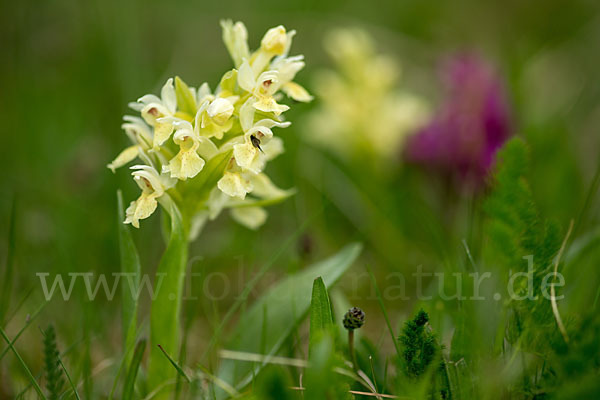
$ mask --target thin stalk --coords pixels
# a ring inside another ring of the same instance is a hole
[[[351,359],[354,371],[356,372],[358,371],[358,367],[354,346],[354,330],[349,328],[348,333],[348,346],[349,350],[350,358]]]

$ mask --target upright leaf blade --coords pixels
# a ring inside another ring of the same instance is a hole
[[[180,329],[180,313],[187,256],[187,241],[185,235],[180,212],[168,196],[162,196],[161,201],[165,209],[169,212],[171,219],[170,239],[157,270],[155,289],[155,297],[152,302],[150,324],[150,339],[151,347],[148,368],[148,380],[151,391],[155,389],[168,380],[175,377],[175,371],[166,359],[157,345],[161,345],[168,353],[175,354],[179,353]],[[164,398],[164,390],[156,398]]]
[[[312,296],[310,308],[310,328],[309,351],[309,355],[310,355],[318,339],[322,337],[323,333],[333,328],[333,320],[330,301],[326,286],[322,278],[318,277],[313,284]]]
[[[13,203],[11,213],[9,225],[8,240],[8,247],[2,287],[2,291],[0,295],[0,325],[4,325],[4,320],[9,306],[12,283],[12,278],[14,271],[14,267],[16,235],[16,199],[13,199]]]
[[[259,353],[261,344],[255,339],[261,336],[261,329],[264,323],[269,327],[263,346],[267,355],[273,355],[277,352],[296,326],[302,321],[308,312],[311,301],[311,287],[316,277],[322,277],[323,282],[326,287],[331,287],[353,263],[360,253],[362,247],[358,242],[347,246],[333,256],[313,265],[304,270],[286,278],[268,291],[247,310],[242,314],[238,323],[225,348],[231,350]],[[230,360],[223,360],[218,376],[221,380],[236,385],[238,389],[246,386],[265,364],[255,365],[248,363],[241,363]],[[217,399],[226,398],[226,393],[222,391],[217,391]]]
[[[146,344],[146,340],[142,339],[137,343],[129,368],[127,372],[126,379],[123,388],[123,400],[129,400],[133,398],[135,383],[141,361],[145,350]]]
[[[127,275],[127,283],[122,285],[122,318],[123,340],[123,346],[124,352],[132,348],[135,342],[137,327],[136,319],[138,306],[137,289],[139,288],[141,276],[141,267],[138,253],[135,245],[133,241],[129,227],[123,223],[125,217],[123,200],[121,191],[117,191],[118,209],[118,230],[121,272]]]

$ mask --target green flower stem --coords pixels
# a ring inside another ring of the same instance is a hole
[[[148,368],[148,385],[151,392],[169,380],[175,378],[176,372],[165,358],[158,346],[159,345],[171,354],[179,354],[180,332],[180,318],[188,251],[188,242],[185,234],[181,215],[174,203],[168,196],[163,196],[161,200],[163,207],[168,211],[171,218],[170,235],[169,241],[158,268],[154,287],[155,295],[151,305],[150,328],[150,337],[151,347]],[[168,398],[168,393],[161,389],[155,399]]]
[[[357,372],[358,370],[358,365],[355,352],[354,345],[354,330],[349,328],[348,333],[348,343],[350,358],[351,359],[354,371]]]

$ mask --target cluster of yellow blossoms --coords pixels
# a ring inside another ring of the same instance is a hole
[[[427,120],[428,110],[425,102],[413,94],[399,90],[397,86],[400,68],[396,61],[390,56],[377,54],[373,40],[366,32],[358,29],[338,29],[328,33],[325,38],[325,49],[335,64],[335,69],[322,71],[316,76],[314,88],[321,105],[309,117],[305,127],[307,137],[319,145],[335,151],[342,157],[360,159],[364,161],[366,156],[375,161],[386,162],[398,156],[405,138]]]
[[[129,106],[139,112],[141,117],[126,116],[123,128],[133,144],[118,155],[108,166],[112,171],[138,158],[142,163],[131,167],[133,176],[141,191],[140,197],[128,206],[125,222],[139,228],[139,221],[150,216],[164,197],[170,198],[188,221],[188,229],[192,239],[208,219],[215,219],[223,209],[230,208],[234,219],[251,228],[256,228],[266,221],[266,212],[262,207],[287,197],[291,192],[277,188],[263,172],[266,162],[283,152],[282,140],[273,136],[272,128],[289,126],[290,122],[283,121],[282,113],[290,108],[280,103],[282,92],[294,100],[304,102],[310,101],[311,97],[305,89],[292,81],[298,71],[304,67],[303,56],[287,56],[295,31],[288,31],[282,26],[272,28],[264,35],[259,49],[251,53],[248,48],[246,27],[240,22],[222,21],[223,39],[236,67],[225,73],[216,89],[212,92],[205,82],[197,90],[187,85],[179,78],[168,79],[159,96],[148,94]]]

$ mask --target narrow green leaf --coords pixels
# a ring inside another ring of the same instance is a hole
[[[12,351],[25,371],[31,383],[37,392],[39,397],[46,400],[46,396],[43,393],[40,387],[35,378],[20,355],[12,344],[10,340],[7,336],[3,329],[0,326],[0,334],[9,346]]]
[[[366,266],[371,279],[373,287],[374,287],[378,301],[386,322],[392,341],[394,344],[397,355],[402,360],[402,354],[399,347],[396,335],[395,335],[385,307],[381,293],[376,281],[376,280],[370,267]]]
[[[230,338],[224,347],[229,350],[259,353],[261,344],[255,339],[260,337],[262,327],[265,322],[269,328],[265,340],[264,347],[267,355],[273,355],[277,353],[284,342],[295,328],[304,318],[308,312],[311,302],[311,288],[316,277],[322,277],[325,287],[331,287],[353,263],[360,253],[362,247],[358,242],[347,246],[333,256],[286,278],[269,290],[242,314]],[[236,384],[238,389],[245,387],[265,364],[241,363],[230,360],[223,360],[218,375],[223,381]],[[226,397],[226,393],[222,391],[217,391],[217,399],[222,399]]]
[[[37,317],[45,306],[49,303],[45,301],[34,313],[29,316],[25,324],[14,337],[9,346],[6,347],[0,354],[0,360],[2,360],[5,355],[11,347],[13,345],[14,345],[23,333]]]
[[[310,324],[309,347],[309,357],[316,343],[323,335],[327,331],[333,328],[333,321],[331,305],[328,293],[323,279],[320,277],[314,280],[313,286],[311,303],[310,308]]]
[[[58,361],[64,372],[66,377],[77,400],[81,400],[75,385],[72,379],[65,366],[60,357],[58,357]]]
[[[179,374],[182,378],[183,377],[189,384],[191,381],[187,375],[179,365],[163,348],[160,344],[156,346],[159,348]]]
[[[4,319],[9,307],[12,284],[12,277],[14,272],[14,268],[16,235],[16,197],[13,201],[9,225],[8,240],[8,245],[6,261],[3,278],[2,291],[0,295],[0,325],[4,325]]]
[[[164,208],[169,212],[171,219],[170,239],[157,270],[155,286],[155,297],[152,302],[150,321],[150,339],[151,347],[148,368],[148,380],[151,391],[164,383],[175,375],[173,370],[156,345],[161,344],[166,351],[172,354],[178,353],[180,338],[180,314],[188,249],[180,212],[168,196],[161,196],[161,202]]]
[[[120,189],[117,193],[118,207],[118,230],[121,272],[127,275],[127,281],[122,283],[122,321],[123,349],[125,350],[133,347],[135,341],[137,330],[137,324],[136,322],[138,305],[137,290],[139,288],[141,276],[141,267],[138,253],[130,232],[130,228],[122,222],[125,220],[123,199]]]
[[[178,108],[182,111],[188,114],[193,118],[195,117],[196,113],[196,103],[193,95],[190,89],[184,81],[176,75],[175,80],[175,88]]]
[[[137,344],[131,360],[130,365],[126,377],[123,388],[123,400],[128,400],[134,398],[134,393],[135,383],[137,376],[140,364],[141,363],[146,346],[146,340],[142,338]]]

